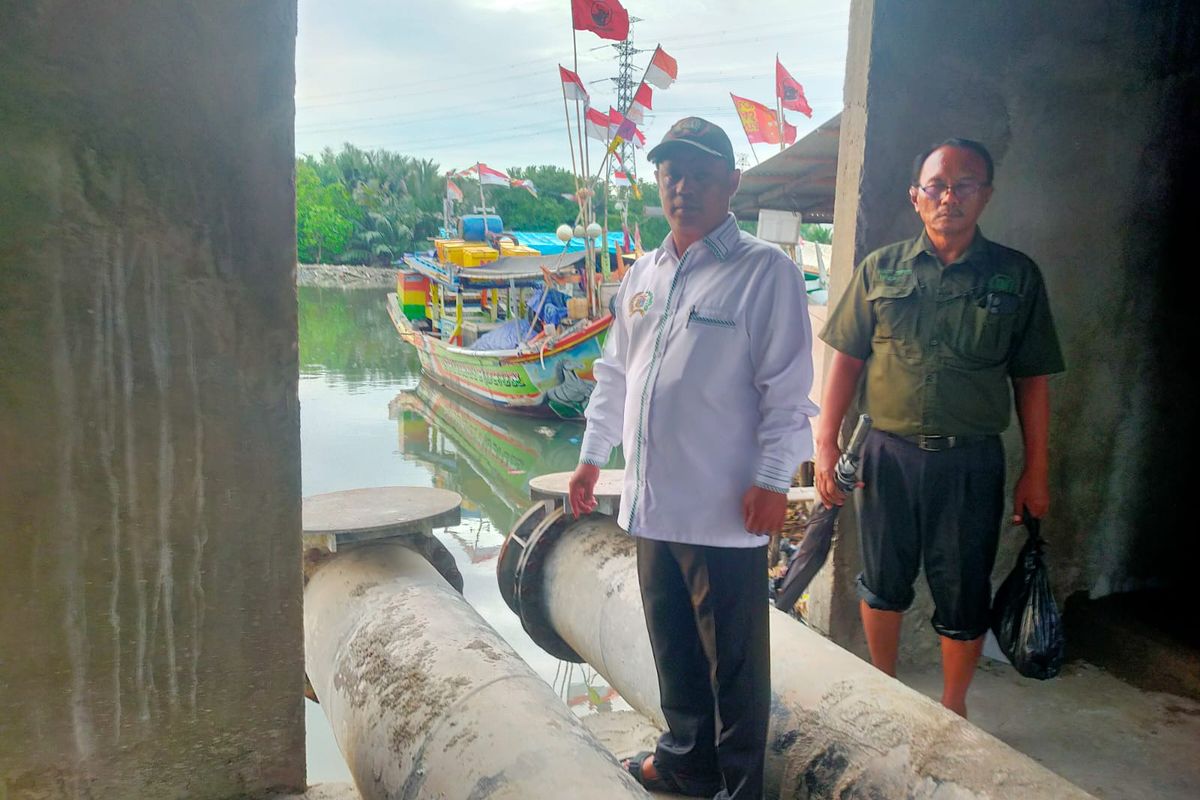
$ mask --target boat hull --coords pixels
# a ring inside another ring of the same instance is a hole
[[[416,328],[402,313],[396,295],[388,294],[388,311],[401,338],[417,350],[423,373],[440,386],[480,405],[508,412],[546,418],[581,419],[593,386],[592,365],[599,356],[611,318],[595,321],[577,335],[566,339],[560,346],[542,353],[524,354],[505,351],[477,352],[450,345],[439,338]]]

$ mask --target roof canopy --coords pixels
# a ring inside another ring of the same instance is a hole
[[[788,148],[744,172],[739,189],[731,203],[732,210],[740,220],[755,220],[760,209],[800,212],[807,222],[832,223],[837,170],[840,118],[839,113]]]

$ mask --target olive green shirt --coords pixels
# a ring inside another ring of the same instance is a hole
[[[917,238],[887,246],[868,255],[855,271],[851,284],[832,311],[820,338],[837,350],[866,363],[865,407],[877,429],[901,435],[965,435],[998,434],[1008,427],[1011,415],[1011,379],[1063,372],[1065,368],[1042,277],[1034,261],[1017,251],[986,240],[978,230],[970,246],[957,261],[943,267],[924,232]]]

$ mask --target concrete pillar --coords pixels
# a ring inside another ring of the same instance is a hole
[[[855,265],[872,250],[921,231],[906,195],[913,157],[934,142],[954,135],[977,139],[989,147],[996,161],[995,194],[980,224],[986,236],[1031,255],[1043,270],[1068,364],[1068,374],[1052,381],[1051,514],[1045,521],[1049,565],[1058,599],[1077,590],[1097,596],[1179,579],[1188,560],[1172,555],[1191,545],[1185,505],[1166,498],[1186,493],[1187,449],[1170,445],[1175,420],[1190,417],[1195,394],[1179,390],[1179,376],[1189,372],[1191,338],[1182,312],[1193,293],[1181,291],[1173,265],[1189,260],[1195,244],[1186,241],[1198,159],[1188,149],[1200,117],[1193,99],[1200,86],[1200,6],[1187,0],[1159,3],[1094,3],[1083,0],[1017,0],[1002,4],[968,4],[947,0],[900,3],[853,1],[840,145],[831,302],[841,296]],[[843,515],[841,536],[827,569],[812,588],[813,622],[836,641],[862,652],[853,582],[860,565],[853,515]],[[912,663],[936,659],[936,639],[928,623],[931,607],[921,579],[916,610],[907,618],[902,658]],[[1016,421],[1004,439],[1010,462],[1010,490],[1022,463]],[[1011,567],[1021,536],[1003,537],[995,580]]]
[[[307,672],[361,793],[366,800],[423,797],[466,800],[485,797],[497,800],[559,796],[592,800],[648,796],[576,718],[551,689],[435,570],[422,556],[399,544],[370,544],[341,553],[316,568],[305,590]]]
[[[26,0],[4,3],[0,16],[0,462],[0,732],[0,797],[223,798],[305,788],[300,551],[300,492],[292,178],[295,2],[125,3]]]
[[[771,608],[772,702],[767,758],[767,797],[1045,798],[1082,800],[1090,795],[947,710],[882,673],[781,612]],[[535,534],[524,543],[508,543],[539,555],[535,562],[540,575],[512,574],[501,565],[501,582],[516,577],[519,586],[540,585],[540,596],[515,594],[519,602],[538,602],[555,633],[607,679],[636,710],[665,726],[659,705],[658,686],[638,588],[634,539],[619,529],[611,518],[593,516],[573,524],[545,543]],[[547,517],[547,530],[553,529],[558,511]]]

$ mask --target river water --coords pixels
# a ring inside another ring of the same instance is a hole
[[[546,654],[530,640],[500,596],[495,575],[496,558],[505,533],[528,504],[527,482],[538,474],[574,469],[583,429],[579,423],[535,421],[492,412],[458,400],[421,382],[417,351],[400,341],[384,308],[386,290],[301,288],[299,292],[299,339],[303,495],[385,485],[438,486],[463,495],[462,524],[434,532],[454,556],[464,579],[464,597],[577,712],[584,714],[622,704],[595,673],[585,666],[567,665]],[[323,713],[315,703],[306,702],[309,783],[351,780]]]

